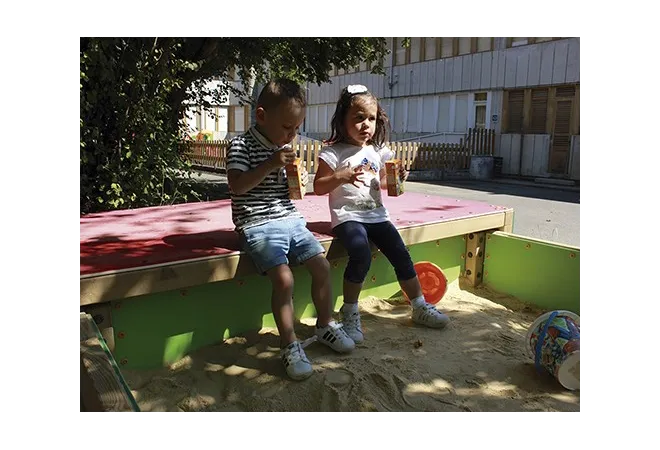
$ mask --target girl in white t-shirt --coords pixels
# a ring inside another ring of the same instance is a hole
[[[333,232],[348,252],[349,261],[345,271],[343,288],[344,304],[341,309],[344,329],[357,344],[364,340],[358,307],[358,298],[371,263],[370,240],[387,257],[394,269],[401,287],[411,301],[413,322],[435,328],[443,328],[449,321],[448,317],[426,302],[409,253],[397,230],[390,221],[387,209],[383,206],[381,190],[386,188],[385,162],[393,157],[391,150],[383,145],[388,137],[390,126],[388,117],[378,103],[377,98],[363,85],[352,85],[342,90],[331,124],[331,136],[319,156],[319,166],[314,182],[314,191],[317,196],[329,193],[329,202]],[[403,178],[407,178],[407,172],[403,172]]]

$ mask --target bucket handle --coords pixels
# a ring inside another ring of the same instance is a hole
[[[536,346],[535,353],[535,365],[538,372],[543,372],[543,369],[541,365],[541,352],[544,339],[548,329],[551,323],[559,313],[561,311],[553,311],[546,321],[542,330],[539,334],[538,339]],[[571,333],[568,335],[560,331],[560,337],[567,339],[571,339],[575,337],[579,338],[579,334],[569,322],[568,325]]]

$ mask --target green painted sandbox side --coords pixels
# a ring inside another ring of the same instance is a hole
[[[191,288],[146,295],[112,302],[112,320],[115,336],[115,357],[122,368],[145,369],[160,367],[176,361],[191,351],[250,330],[258,330],[264,327],[275,327],[270,305],[271,286],[268,278],[257,275],[196,286]],[[412,245],[409,249],[414,262],[431,261],[441,267],[450,282],[457,279],[464,266],[461,256],[465,251],[465,242],[461,235],[452,238]],[[393,270],[385,257],[378,252],[373,260],[361,296],[373,295],[388,298],[401,292]],[[294,295],[294,305],[297,318],[314,317],[315,310],[310,298],[311,278],[304,267],[295,267],[293,271],[295,280]],[[345,257],[330,261],[333,293],[336,297],[335,310],[343,303],[341,294],[343,274],[347,261]]]
[[[486,243],[486,257],[484,261],[484,283],[496,291],[517,297],[520,300],[548,309],[564,309],[580,314],[580,253],[579,248],[555,244],[500,232],[489,233]]]

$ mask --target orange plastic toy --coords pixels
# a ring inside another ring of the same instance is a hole
[[[413,264],[421,285],[424,296],[427,302],[431,304],[437,304],[443,297],[447,290],[447,278],[438,266],[428,261],[424,261]]]

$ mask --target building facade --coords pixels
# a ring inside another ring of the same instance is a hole
[[[503,157],[503,174],[531,177],[552,177],[579,180],[579,38],[480,38],[461,37],[457,38],[411,38],[409,47],[401,47],[404,38],[388,38],[391,52],[384,61],[385,75],[373,75],[365,63],[347,71],[334,69],[331,73],[331,82],[320,85],[308,83],[308,109],[302,134],[313,139],[329,138],[330,123],[341,88],[351,84],[364,84],[379,98],[392,123],[392,141],[409,141],[458,143],[470,128],[490,128],[496,131],[495,155]]]

